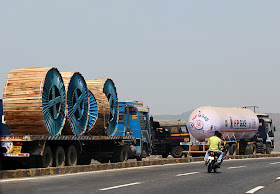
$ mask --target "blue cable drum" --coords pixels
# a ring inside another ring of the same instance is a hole
[[[46,76],[43,89],[42,100],[42,105],[44,117],[45,124],[52,135],[58,135],[60,134],[65,123],[66,101],[66,96],[65,89],[61,74],[59,73],[57,69],[51,68],[53,69],[49,70]]]
[[[103,91],[106,95],[108,99],[110,106],[110,113],[109,124],[109,128],[108,130],[110,135],[114,135],[116,131],[118,122],[118,99],[117,95],[116,88],[113,81],[111,79],[107,79],[104,85]]]
[[[86,132],[87,127],[89,111],[88,89],[85,81],[82,75],[78,72],[61,72],[62,75],[66,90],[67,100],[67,112],[66,123],[64,128],[62,132],[64,134],[68,134],[81,135]]]
[[[60,134],[65,122],[66,100],[65,89],[61,75],[57,69],[52,67],[45,67],[41,68],[35,68],[13,69],[8,75],[4,91],[3,104],[3,111],[8,128],[14,134],[43,135],[58,135]]]
[[[93,128],[90,133],[99,134],[111,135],[111,136],[115,134],[117,128],[118,118],[118,100],[117,95],[116,88],[113,81],[107,78],[103,79],[86,79],[87,85],[90,90],[94,95],[96,99],[98,107],[98,117],[95,125]]]
[[[93,127],[96,122],[98,115],[98,106],[96,100],[96,99],[93,94],[90,90],[88,90],[89,100],[89,115],[87,129],[86,131],[89,132]]]

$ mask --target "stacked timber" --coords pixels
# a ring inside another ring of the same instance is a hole
[[[92,128],[88,129],[88,132],[92,134],[97,134],[114,135],[116,131],[118,119],[118,100],[117,95],[116,88],[113,81],[110,79],[107,78],[103,79],[88,79],[86,80],[89,91],[93,94],[95,98],[97,103],[98,111],[97,118],[94,125],[93,124]]]
[[[61,75],[57,69],[52,67],[47,67],[43,68],[36,68],[14,69],[9,72],[5,85],[3,97],[3,111],[8,128],[13,134],[30,135],[58,135],[60,134],[65,122],[66,100],[65,89]]]
[[[89,110],[89,106],[88,91],[87,86],[85,80],[82,75],[78,72],[62,72],[61,74],[65,85],[66,91],[67,106],[66,117],[66,123],[64,128],[63,129],[62,134],[67,135],[65,134],[76,135],[81,135],[85,133],[86,131],[88,120]]]

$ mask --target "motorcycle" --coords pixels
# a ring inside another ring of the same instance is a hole
[[[209,156],[207,160],[208,173],[211,173],[212,169],[215,173],[217,172],[217,168],[220,168],[220,166],[217,161],[218,161],[219,156],[218,152],[210,151],[209,154]]]

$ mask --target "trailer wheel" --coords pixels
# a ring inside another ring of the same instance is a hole
[[[51,167],[53,163],[53,156],[51,148],[47,145],[46,145],[43,155],[44,156],[40,156],[36,159],[38,159],[37,162],[37,166],[43,168]]]
[[[74,145],[70,145],[67,150],[66,157],[66,165],[69,166],[75,166],[77,163],[77,151]]]
[[[58,146],[55,151],[54,158],[54,166],[57,167],[61,167],[65,166],[65,152],[62,146]]]
[[[224,152],[226,156],[229,156],[230,154],[230,146],[231,145],[227,144],[225,146]]]
[[[230,148],[230,155],[234,155],[235,157],[236,154],[236,150],[237,152],[236,148],[236,144],[232,144]]]
[[[183,154],[183,150],[181,146],[176,146],[172,148],[171,151],[171,155],[175,158],[181,158]]]
[[[252,154],[255,155],[257,154],[257,149],[256,144],[253,144],[252,149]]]

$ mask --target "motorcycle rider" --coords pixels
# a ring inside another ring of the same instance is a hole
[[[219,168],[222,163],[223,159],[223,152],[221,150],[222,147],[221,142],[221,138],[222,134],[218,131],[215,131],[215,136],[210,137],[207,144],[209,147],[209,148],[206,153],[205,155],[204,162],[205,160],[205,165],[207,165],[207,160],[209,156],[209,152],[212,151],[216,152],[220,155],[219,156],[217,163],[218,161],[218,166]]]

